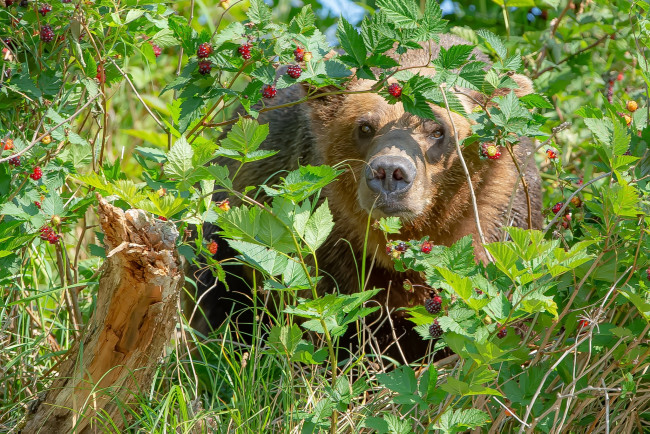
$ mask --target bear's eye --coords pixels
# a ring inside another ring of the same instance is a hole
[[[435,130],[430,136],[430,138],[435,139],[439,139],[443,137],[443,132],[440,130]]]
[[[360,125],[359,130],[359,134],[362,138],[366,138],[371,136],[375,133],[373,127],[368,124],[363,123],[365,124]]]

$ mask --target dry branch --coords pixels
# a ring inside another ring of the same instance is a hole
[[[99,197],[99,213],[107,254],[99,284],[96,310],[81,337],[73,346],[61,366],[60,373],[42,402],[35,403],[22,433],[80,433],[102,431],[98,417],[111,418],[118,428],[122,428],[123,418],[117,403],[128,404],[133,393],[148,389],[159,358],[175,326],[177,297],[183,281],[182,267],[174,247],[178,234],[174,225],[153,218],[141,210],[122,211]]]

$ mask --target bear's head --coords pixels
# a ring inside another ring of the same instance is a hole
[[[456,151],[454,126],[460,141],[471,135],[471,121],[456,113],[450,113],[444,108],[430,105],[436,119],[424,119],[406,112],[401,102],[390,104],[381,96],[370,91],[375,81],[354,79],[347,85],[347,94],[326,96],[312,100],[310,107],[312,127],[317,143],[317,149],[322,162],[329,165],[345,165],[348,169],[339,181],[329,187],[328,198],[339,224],[357,226],[360,230],[346,232],[364,234],[369,215],[372,220],[382,217],[399,216],[405,226],[400,238],[411,237],[415,240],[427,235],[434,241],[447,244],[456,240],[441,240],[452,225],[465,215],[471,204],[465,174]],[[506,176],[513,178],[512,169],[506,161],[488,162],[479,159],[477,144],[463,148],[463,155],[473,179],[478,187],[489,170],[491,176]],[[532,83],[528,78],[514,73],[511,77],[519,87],[513,91],[520,96],[532,92]],[[410,55],[402,66],[420,65],[428,63],[416,63],[429,58],[428,50],[418,50]],[[472,92],[465,89],[458,96],[468,113],[477,104]],[[436,74],[432,66],[412,70],[421,74]],[[509,93],[509,89],[500,89],[499,94]],[[382,243],[379,236],[375,243]],[[324,90],[331,94],[332,88]]]

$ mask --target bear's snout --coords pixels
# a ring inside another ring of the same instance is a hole
[[[374,158],[370,161],[365,173],[367,185],[374,192],[388,197],[402,194],[410,189],[417,174],[416,168],[412,161],[402,156],[393,156],[389,155]]]

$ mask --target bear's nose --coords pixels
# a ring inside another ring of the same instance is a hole
[[[407,191],[411,186],[416,174],[416,169],[414,164],[407,158],[398,156],[383,156],[372,159],[366,169],[366,181],[369,188],[377,193],[382,193],[386,194],[395,193],[401,193]]]

